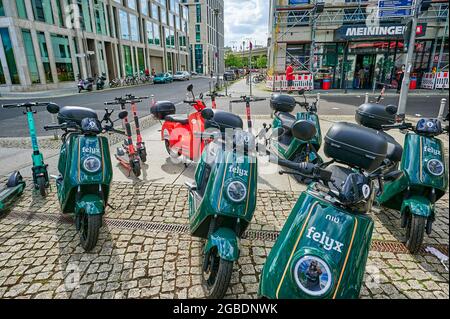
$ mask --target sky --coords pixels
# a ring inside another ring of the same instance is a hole
[[[243,41],[249,38],[252,39],[253,44],[262,45],[266,46],[267,44],[269,9],[269,0],[225,0],[225,46],[236,47],[240,50]]]

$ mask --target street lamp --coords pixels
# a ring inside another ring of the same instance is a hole
[[[215,17],[216,25],[215,23],[216,33],[216,73],[217,71],[216,78],[217,76],[216,88],[218,91],[219,87],[219,62],[220,58],[219,43],[219,32],[218,28],[219,24],[218,21],[220,13],[220,10],[217,8],[213,10],[213,12]]]

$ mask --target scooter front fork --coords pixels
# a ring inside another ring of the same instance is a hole
[[[206,253],[203,260],[203,265],[202,267],[204,272],[207,272],[210,265],[210,262],[211,250],[210,250],[206,252]],[[208,239],[212,233],[213,234],[216,228],[217,220],[217,215],[215,215],[212,219],[210,225],[209,224]]]

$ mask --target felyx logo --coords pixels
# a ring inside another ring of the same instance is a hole
[[[326,232],[317,232],[315,227],[310,227],[308,230],[307,234],[307,238],[309,238],[321,244],[325,250],[330,251],[330,250],[334,250],[340,253],[342,253],[342,249],[344,245],[344,244],[336,240],[329,237]]]

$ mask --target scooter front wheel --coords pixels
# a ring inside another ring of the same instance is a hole
[[[137,177],[139,177],[141,174],[141,169],[140,162],[138,161],[134,161],[132,164],[132,168],[133,174]]]
[[[203,284],[205,292],[207,298],[212,299],[222,299],[225,295],[230,283],[232,274],[233,266],[233,262],[225,260],[220,257],[217,252],[211,251],[207,266],[207,270],[203,269]]]
[[[147,160],[147,153],[145,149],[140,149],[139,152],[139,156],[142,162],[145,163]]]
[[[83,214],[81,222],[80,237],[80,241],[81,245],[86,252],[90,252],[96,245],[98,241],[99,234],[102,222],[102,215],[91,215]]]
[[[418,253],[422,245],[424,236],[426,222],[426,218],[422,216],[411,214],[408,220],[406,230],[406,245],[409,251],[413,254]]]
[[[47,195],[46,188],[46,181],[44,177],[38,177],[36,180],[37,185],[37,189],[39,189],[39,191],[42,197],[45,197]]]

